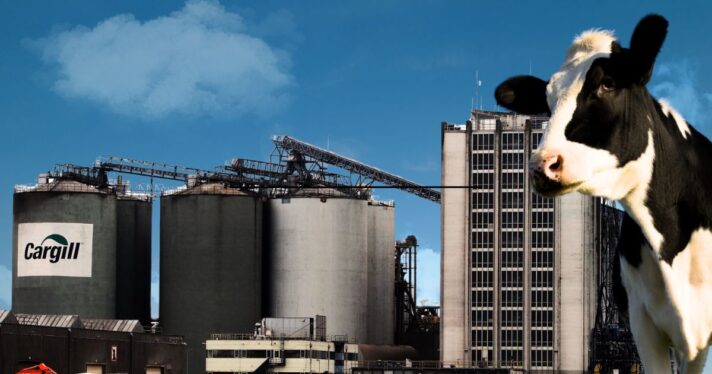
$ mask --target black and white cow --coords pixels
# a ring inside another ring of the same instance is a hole
[[[668,104],[651,96],[646,88],[656,58],[667,33],[668,22],[661,16],[651,15],[642,19],[634,31],[629,48],[623,48],[609,31],[587,31],[578,36],[569,49],[561,68],[547,81],[530,76],[514,77],[500,84],[495,93],[498,104],[524,114],[551,113],[550,123],[540,146],[532,155],[529,167],[533,186],[541,194],[552,196],[576,191],[620,201],[626,212],[621,234],[619,250],[622,282],[626,290],[631,327],[646,373],[670,373],[669,346],[674,349],[677,363],[684,372],[702,372],[712,331],[712,143],[693,128]]]

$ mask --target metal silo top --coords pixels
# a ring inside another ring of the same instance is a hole
[[[49,180],[45,183],[40,183],[33,185],[16,185],[14,189],[15,193],[36,192],[69,192],[92,193],[109,193],[110,191],[97,188],[97,187],[74,181],[68,180]]]
[[[204,183],[189,187],[181,187],[171,190],[164,191],[161,196],[182,195],[233,195],[252,196],[252,194],[248,191],[230,187],[220,183]]]

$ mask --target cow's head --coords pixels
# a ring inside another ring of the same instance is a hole
[[[623,48],[615,39],[611,32],[597,30],[587,31],[578,36],[568,51],[563,65],[547,82],[532,76],[520,76],[509,79],[498,86],[495,93],[498,104],[521,114],[551,113],[550,122],[542,142],[530,159],[530,174],[535,190],[545,195],[556,195],[574,191],[620,200],[640,183],[643,176],[652,166],[652,114],[656,111],[645,86],[650,78],[655,60],[667,33],[667,22],[663,17],[651,15],[642,19],[634,31],[629,48]]]

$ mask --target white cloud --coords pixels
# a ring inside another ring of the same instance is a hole
[[[697,70],[689,61],[683,61],[675,63],[664,63],[660,64],[656,67],[654,76],[650,86],[650,91],[654,96],[665,99],[679,112],[685,117],[685,119],[698,129],[703,129],[712,130],[711,116],[712,102],[712,93],[703,91],[697,87]]]
[[[440,305],[440,253],[428,248],[418,248],[417,269],[417,296],[419,305]]]
[[[223,116],[247,114],[268,115],[286,104],[288,100],[285,90],[294,83],[289,73],[289,55],[284,51],[273,48],[255,34],[265,34],[274,17],[284,19],[289,17],[282,13],[269,18],[252,32],[239,14],[228,11],[216,1],[189,0],[183,8],[168,15],[142,22],[130,14],[122,14],[103,20],[92,28],[78,26],[66,31],[56,32],[45,38],[31,43],[40,49],[45,62],[58,68],[53,90],[68,98],[81,99],[104,105],[121,114],[148,119],[162,118],[170,115]]]
[[[11,306],[12,282],[12,270],[4,266],[0,265],[0,309],[8,310]]]

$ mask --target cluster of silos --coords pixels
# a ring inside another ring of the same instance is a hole
[[[334,190],[327,194],[303,191],[276,198],[265,199],[259,195],[208,182],[163,194],[161,201],[161,259],[160,318],[164,333],[183,335],[189,346],[191,371],[204,372],[204,353],[201,345],[211,333],[250,332],[262,317],[306,317],[318,315],[326,316],[326,335],[332,337],[343,335],[353,341],[376,344],[393,344],[394,248],[394,206],[349,197]]]
[[[189,372],[205,372],[205,353],[203,344],[209,337],[209,333],[228,332],[251,332],[255,323],[262,319],[262,239],[263,201],[254,194],[216,184],[208,183],[166,193],[161,197],[160,216],[160,319],[164,334],[184,335],[189,349]]]
[[[101,189],[73,181],[41,179],[36,186],[15,189],[13,205],[13,264],[12,307],[16,313],[50,314],[77,314],[86,318],[139,319],[146,324],[150,322],[150,225],[151,207],[150,196],[129,195],[119,196],[114,188]],[[143,217],[143,221],[135,222],[136,217]]]

